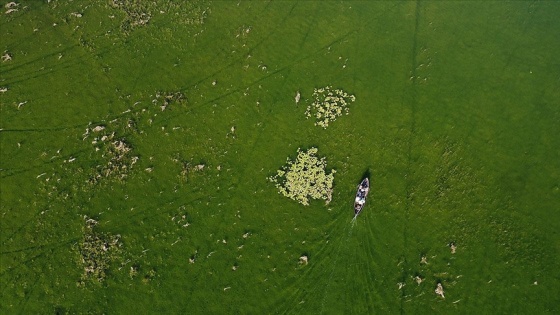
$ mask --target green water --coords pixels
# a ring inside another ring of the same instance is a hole
[[[159,0],[136,10],[152,16],[147,24],[128,29],[126,23],[136,17],[103,1],[52,1],[21,2],[16,12],[6,14],[3,0],[0,21],[0,52],[13,58],[0,63],[0,117],[0,314],[68,313],[309,314],[477,313],[490,314],[554,314],[560,312],[560,213],[560,62],[560,5],[554,1],[188,1]],[[280,195],[267,179],[301,148],[314,146],[336,171],[332,203],[315,201],[306,207]],[[99,232],[122,236],[122,258],[114,261],[104,282],[78,286],[82,271],[77,248],[83,236],[84,215],[97,219]],[[330,85],[356,95],[348,116],[341,116],[324,131],[305,118],[305,108],[311,101],[313,89]],[[124,171],[126,179],[104,178],[94,185],[88,182],[109,160],[92,140],[113,133],[128,144],[139,161]],[[373,185],[363,212],[352,226],[352,203],[356,186],[367,172]],[[183,93],[187,101],[173,102],[162,112],[155,93]],[[444,286],[445,298],[435,295],[437,282]],[[90,130],[100,124],[107,128],[98,134]],[[301,255],[308,255],[308,265],[298,263]],[[298,90],[302,97],[298,106],[293,99]],[[458,245],[452,255],[449,242]]]

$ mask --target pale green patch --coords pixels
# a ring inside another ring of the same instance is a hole
[[[96,232],[94,228],[98,222],[90,218],[85,217],[84,235],[79,245],[79,263],[83,269],[83,273],[81,279],[78,283],[79,287],[85,285],[87,281],[103,282],[106,278],[106,274],[112,262],[119,257],[121,244],[120,235],[113,235],[109,233],[102,233]]]
[[[153,18],[157,18],[158,15],[179,24],[196,26],[203,25],[210,12],[210,8],[206,0],[196,1],[184,1],[180,2],[165,0],[148,1],[130,0],[109,0],[108,3],[111,8],[121,11],[125,15],[121,25],[121,29],[124,33],[128,34],[135,29],[150,24]]]
[[[118,139],[115,135],[115,131],[111,133],[99,134],[92,141],[96,152],[100,153],[102,162],[95,167],[89,181],[91,184],[95,184],[105,179],[116,179],[121,181],[125,180],[133,166],[138,161],[139,157],[131,155],[132,149],[130,144],[123,138]],[[96,128],[101,128],[99,126],[90,130],[93,130],[92,134],[96,133]]]
[[[276,186],[281,194],[294,200],[304,205],[309,205],[309,198],[316,199],[324,199],[328,205],[332,197],[332,190],[335,171],[334,169],[329,173],[326,172],[327,163],[325,158],[321,158],[317,157],[318,148],[311,148],[304,152],[298,148],[298,154],[294,162],[287,158],[287,164],[277,171],[276,175],[269,178],[272,182],[276,183]]]
[[[349,110],[348,105],[355,101],[355,96],[348,93],[340,89],[333,89],[329,86],[322,88],[314,89],[313,96],[314,102],[307,107],[305,114],[306,114],[307,118],[315,117],[316,120],[315,125],[320,126],[326,129],[331,121],[334,121],[343,114],[349,115]]]

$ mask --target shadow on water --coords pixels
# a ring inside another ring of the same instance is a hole
[[[364,178],[366,178],[370,179],[370,183],[371,181],[371,172],[369,166],[363,173],[357,184],[358,186]]]

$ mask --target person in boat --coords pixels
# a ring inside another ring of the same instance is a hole
[[[356,198],[356,203],[362,205],[366,204],[365,203],[365,198],[361,197],[357,197],[359,198]]]
[[[365,195],[365,189],[361,188],[360,188],[357,195],[359,196],[357,197],[363,198]]]

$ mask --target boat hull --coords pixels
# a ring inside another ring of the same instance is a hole
[[[369,192],[370,187],[369,180],[368,178],[364,178],[360,184],[357,189],[354,205],[354,212],[356,217],[362,210],[365,204],[367,196]]]

